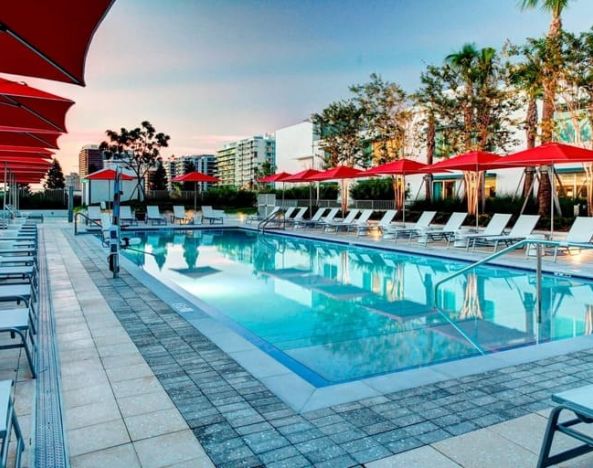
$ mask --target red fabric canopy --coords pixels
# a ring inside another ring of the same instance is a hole
[[[84,70],[87,51],[94,32],[106,14],[114,0],[73,1],[69,0],[21,0],[3,2],[0,12],[0,72],[30,76],[84,85]]]
[[[0,78],[0,126],[7,126],[33,128],[65,132],[65,114],[74,103],[73,101],[51,94],[29,86]]]
[[[211,183],[220,181],[215,177],[202,173],[198,171],[194,171],[189,173],[175,177],[175,178],[171,179],[172,182],[209,182]]]
[[[395,161],[372,168],[364,172],[364,176],[383,175],[393,174],[397,175],[414,174],[425,173],[430,170],[428,165],[406,158],[402,158]]]
[[[116,171],[112,169],[103,169],[90,174],[84,179],[91,180],[115,180],[116,175]],[[121,180],[133,180],[136,178],[122,172],[121,176]]]
[[[493,163],[503,158],[497,154],[480,151],[471,151],[439,162],[430,166],[429,168],[431,172],[436,172],[442,170],[450,170],[473,171],[477,172],[491,169]]]
[[[320,171],[313,169],[306,169],[283,179],[282,182],[307,182],[312,181],[308,178],[321,172]]]
[[[337,167],[327,170],[311,176],[307,177],[307,180],[312,181],[340,180],[346,179],[350,179],[359,177],[365,174],[364,171],[346,166],[337,166]]]
[[[53,154],[50,150],[43,148],[28,147],[24,146],[4,145],[0,145],[0,157],[9,156],[13,156],[21,158],[37,157],[44,158],[50,158]]]
[[[0,126],[0,145],[8,145],[32,147],[46,148],[59,149],[57,141],[61,133],[57,131],[42,130],[36,129],[10,127]]]
[[[282,182],[287,178],[291,176],[291,174],[284,172],[279,172],[281,173],[272,174],[259,179],[257,181],[261,183],[267,183]]]
[[[16,163],[26,165],[43,165],[47,166],[51,165],[51,161],[43,158],[31,157],[24,157],[9,155],[5,156],[0,153],[0,166],[2,166],[6,163]]]
[[[593,151],[591,150],[565,144],[553,142],[541,145],[537,147],[517,152],[493,162],[490,167],[494,168],[540,166],[567,163],[593,162]]]

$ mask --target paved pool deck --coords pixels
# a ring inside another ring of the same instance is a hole
[[[457,378],[446,377],[424,385],[419,381],[412,388],[383,391],[361,399],[351,394],[346,403],[325,405],[317,410],[295,409],[278,396],[279,391],[273,384],[275,375],[254,375],[246,369],[249,359],[235,359],[192,325],[173,304],[165,302],[125,270],[117,280],[111,279],[104,252],[90,235],[74,237],[68,225],[46,224],[45,228],[61,357],[69,444],[72,466],[342,466],[534,466],[552,393],[593,383],[593,347],[525,363],[520,362],[495,369],[475,370]],[[561,466],[591,466],[593,459],[589,456]],[[284,391],[299,394],[302,389],[289,385]]]

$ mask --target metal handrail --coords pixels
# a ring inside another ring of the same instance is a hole
[[[536,291],[537,313],[537,321],[541,324],[541,293],[542,271],[542,246],[555,247],[574,247],[584,249],[593,249],[593,244],[578,243],[537,239],[524,239],[454,272],[442,279],[436,282],[434,286],[434,302],[433,307],[437,310],[441,310],[438,293],[440,287],[445,283],[452,279],[491,261],[508,253],[528,245],[536,245]]]
[[[82,217],[87,221],[87,225],[90,221],[90,223],[95,225],[102,231],[103,228],[101,224],[96,221],[92,219],[87,215],[81,212],[77,212],[74,217],[74,234],[77,235],[79,234],[78,229],[78,217]],[[87,232],[85,233],[89,234],[91,233]]]
[[[285,229],[286,225],[286,222],[285,211],[281,209],[269,215],[263,220],[258,224],[258,230],[262,230],[260,231],[264,234],[266,226],[271,222],[275,220],[278,216],[282,216],[282,229]]]

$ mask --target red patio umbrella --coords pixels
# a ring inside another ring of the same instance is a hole
[[[182,175],[176,177],[170,180],[173,182],[194,182],[194,211],[197,207],[197,183],[201,182],[204,183],[210,183],[219,182],[219,178],[202,173],[198,171],[192,171],[192,172]]]
[[[555,186],[553,178],[554,171],[553,167],[555,164],[572,163],[587,163],[593,162],[593,151],[588,149],[556,142],[551,142],[533,148],[520,151],[492,162],[491,168],[504,168],[534,166],[552,166],[552,173],[550,179],[552,190],[551,194],[552,200],[550,217],[551,221],[550,234],[552,239],[554,231],[554,208]],[[587,167],[589,182],[589,186],[587,192],[588,209],[590,210],[593,203],[593,189],[591,168]]]
[[[479,210],[479,196],[480,184],[484,171],[492,167],[492,164],[503,158],[497,154],[481,151],[471,151],[436,163],[431,166],[431,171],[448,170],[459,170],[464,172],[464,179],[465,183],[468,208],[468,213],[476,216],[476,227],[478,226]]]
[[[24,157],[9,155],[4,156],[0,152],[0,163],[18,163],[28,165],[51,165],[51,160],[43,158],[35,157]]]
[[[0,126],[0,145],[7,145],[31,147],[59,149],[57,141],[62,132],[36,129]]]
[[[97,180],[105,180],[109,181],[109,193],[111,193],[111,181],[115,181],[117,173],[116,171],[112,169],[106,168],[92,173],[85,177],[85,179],[90,181]],[[127,174],[120,173],[121,180],[133,180],[136,178]],[[91,185],[89,185],[89,206],[91,203],[91,196],[92,194],[91,189]]]
[[[267,183],[284,182],[283,178],[284,179],[291,176],[292,175],[286,172],[282,172],[274,174],[273,174],[257,179],[258,182],[263,183]]]
[[[312,205],[312,181],[307,178],[320,173],[320,171],[313,169],[306,169],[304,170],[289,176],[285,178],[283,178],[282,182],[297,183],[310,182],[309,187],[309,210],[311,213]]]
[[[30,147],[24,146],[4,145],[0,145],[0,157],[7,155],[10,156],[16,156],[20,158],[25,157],[36,157],[49,158],[54,154],[50,150],[43,148]]]
[[[0,72],[30,76],[84,85],[84,71],[86,55],[92,38],[98,26],[115,0],[74,1],[70,0],[20,0],[4,2],[0,11]]]
[[[405,216],[406,212],[405,207],[405,176],[408,174],[418,174],[430,172],[430,166],[411,159],[403,158],[385,164],[374,167],[364,172],[364,176],[389,175],[402,176],[396,179],[394,184],[395,192],[396,208],[402,209],[403,222],[405,223]]]
[[[65,132],[65,114],[74,103],[70,100],[51,94],[29,86],[0,78],[0,126],[8,126],[51,130]]]
[[[346,212],[348,205],[348,190],[346,180],[359,177],[364,174],[364,171],[346,166],[338,166],[336,167],[307,177],[308,180],[315,181],[340,180],[342,181],[342,213]]]

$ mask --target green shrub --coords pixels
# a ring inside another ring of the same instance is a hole
[[[360,180],[350,190],[351,196],[356,200],[393,200],[394,198],[393,183],[391,178],[377,178],[379,179]]]

